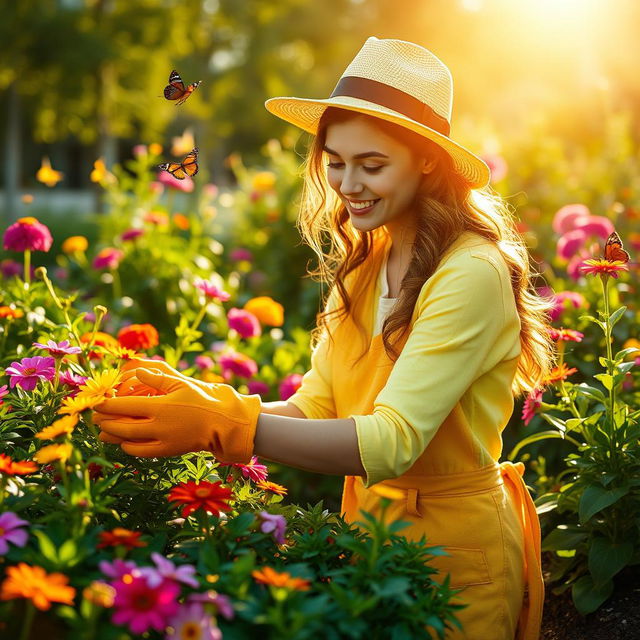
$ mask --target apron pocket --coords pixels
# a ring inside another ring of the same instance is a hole
[[[443,546],[443,550],[449,554],[448,556],[436,556],[428,564],[439,570],[439,574],[435,577],[438,581],[442,582],[448,572],[450,575],[450,586],[453,588],[492,583],[485,553],[483,549],[464,548],[451,546]],[[433,542],[429,545],[438,545]]]

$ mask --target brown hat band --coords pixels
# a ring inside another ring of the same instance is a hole
[[[450,125],[446,119],[439,115],[428,105],[416,98],[392,86],[370,79],[352,76],[344,76],[340,80],[329,97],[346,96],[369,101],[384,107],[391,109],[444,135],[449,137]]]

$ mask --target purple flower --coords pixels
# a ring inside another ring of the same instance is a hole
[[[198,289],[209,299],[217,299],[221,301],[227,301],[231,296],[212,282],[199,278],[194,281],[194,286]]]
[[[215,364],[212,358],[208,356],[203,355],[199,355],[195,357],[195,365],[201,370],[209,370],[213,368]]]
[[[56,357],[61,357],[64,355],[68,355],[82,353],[82,348],[71,346],[69,340],[65,340],[59,343],[49,339],[46,344],[35,342],[32,345],[48,351],[51,356]]]
[[[286,400],[293,395],[301,385],[303,375],[296,373],[290,374],[283,379],[279,386],[279,394],[282,401]]]
[[[235,330],[241,337],[246,338],[260,336],[262,332],[260,323],[256,316],[250,312],[243,309],[232,308],[227,312],[227,317],[229,328]]]
[[[253,261],[253,256],[252,252],[248,249],[239,247],[232,250],[229,254],[229,259],[233,261]]]
[[[21,275],[23,271],[22,265],[18,262],[14,260],[10,259],[5,259],[0,262],[0,269],[4,278],[10,278],[17,275]]]
[[[124,241],[129,241],[134,239],[144,234],[144,229],[137,229],[133,228],[126,231],[121,234],[121,239]]]
[[[169,579],[186,584],[194,588],[198,588],[200,586],[198,581],[194,577],[196,570],[194,566],[190,565],[183,565],[178,567],[172,562],[157,552],[152,552],[151,557],[156,566],[157,571],[153,570],[153,574],[148,577],[149,584],[154,587],[164,579]],[[146,568],[140,569],[144,573]]]
[[[235,614],[230,600],[227,595],[220,594],[213,590],[209,590],[204,593],[194,593],[189,595],[186,600],[188,603],[197,602],[207,604],[213,604],[216,608],[216,613],[221,615],[228,620],[233,619]]]
[[[39,251],[48,252],[52,244],[53,239],[49,230],[46,226],[33,217],[26,217],[18,219],[15,223],[8,227],[5,232],[3,241],[5,249],[15,251]]]
[[[19,547],[23,547],[27,544],[28,534],[22,527],[28,526],[29,522],[21,519],[13,512],[8,511],[0,514],[0,556],[5,555],[9,549],[8,543],[10,542]]]
[[[112,248],[103,248],[95,257],[92,264],[95,269],[114,269],[118,267],[119,263],[124,256],[124,252],[118,249]]]
[[[101,572],[108,577],[116,579],[120,579],[123,575],[132,574],[137,570],[137,565],[132,561],[127,561],[117,558],[110,563],[104,560],[99,562],[99,567]]]
[[[25,358],[18,362],[12,362],[10,366],[4,372],[10,376],[10,385],[13,389],[17,384],[27,391],[32,391],[40,380],[51,380],[55,374],[55,359],[51,357],[34,356]]]
[[[261,381],[256,380],[247,382],[249,394],[255,394],[264,395],[268,393],[270,389],[269,385]]]
[[[85,383],[88,378],[87,377],[76,374],[71,370],[67,370],[59,372],[59,379],[60,383],[64,384],[70,387],[76,388],[80,386]]]
[[[262,518],[261,531],[264,533],[273,533],[273,536],[276,542],[281,545],[285,543],[286,521],[284,516],[280,515],[270,514],[265,511],[263,511],[258,514]]]
[[[8,395],[9,391],[7,385],[3,385],[1,386],[0,387],[0,405],[2,405],[4,401],[4,397]]]
[[[190,602],[180,606],[178,613],[169,620],[168,624],[174,631],[165,636],[166,640],[171,640],[187,638],[198,638],[198,640],[222,640],[222,634],[220,630],[216,625],[213,618],[205,613],[203,606],[198,602]]]
[[[249,378],[255,375],[258,370],[258,366],[255,361],[248,357],[238,353],[234,352],[224,355],[219,358],[219,363],[221,367],[223,377],[228,380],[234,374],[240,377]]]
[[[176,178],[170,173],[167,171],[161,171],[158,176],[158,181],[165,186],[187,193],[191,193],[194,189],[194,183],[190,176],[186,176],[184,179],[180,180]]]

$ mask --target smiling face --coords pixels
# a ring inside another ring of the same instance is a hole
[[[344,121],[331,123],[327,126],[324,150],[328,159],[327,178],[330,185],[345,205],[354,227],[361,231],[370,231],[385,224],[389,230],[415,226],[414,201],[423,176],[433,168],[434,162],[428,162],[405,144],[387,133],[370,118],[358,115]]]

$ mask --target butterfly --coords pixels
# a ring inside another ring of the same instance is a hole
[[[180,75],[176,70],[172,70],[169,77],[169,84],[164,89],[164,97],[168,100],[177,100],[176,106],[184,103],[198,86],[201,84],[201,80],[188,85],[186,87]]]
[[[167,171],[180,181],[187,176],[195,176],[198,171],[197,157],[198,155],[198,149],[196,146],[192,151],[188,153],[180,163],[174,162],[163,163],[158,165],[159,169]]]
[[[624,250],[622,242],[618,234],[615,231],[611,233],[606,242],[604,250],[604,259],[608,261],[619,261],[625,263],[629,262],[630,256],[628,252]]]

